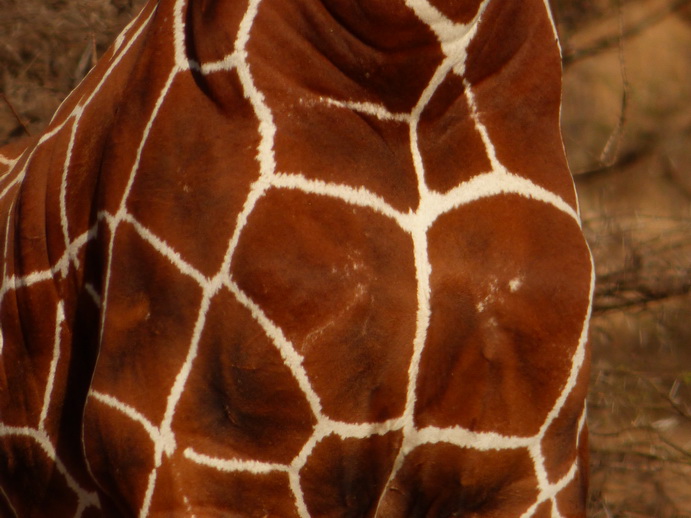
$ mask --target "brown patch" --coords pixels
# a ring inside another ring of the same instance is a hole
[[[41,311],[39,304],[45,304],[45,300],[55,296],[55,286],[46,283],[40,288],[32,287],[32,296],[27,298],[31,300],[31,313],[21,312],[20,320],[25,324],[23,345],[29,352],[25,369],[39,381],[41,399],[49,388],[51,363],[54,357],[54,346],[57,338],[59,345],[59,358],[47,407],[44,425],[46,433],[54,446],[60,435],[60,427],[64,424],[64,411],[70,413],[72,401],[68,404],[64,404],[67,381],[68,368],[73,351],[72,334],[68,323],[62,322],[56,332],[57,307]],[[35,414],[33,426],[39,426],[39,416]],[[77,416],[81,415],[77,400],[73,402],[77,407]],[[60,282],[56,282],[59,292],[63,287]],[[82,359],[87,365],[89,357],[87,356]],[[36,408],[44,409],[42,404]],[[28,313],[31,317],[25,318]],[[22,410],[26,412],[26,406]],[[70,455],[76,452],[70,451]]]
[[[47,282],[34,284],[31,289],[8,293],[4,296],[0,310],[3,318],[2,330],[3,348],[0,359],[0,393],[7,395],[1,399],[0,413],[3,425],[34,428],[38,426],[53,353],[55,331],[57,295],[54,284]]]
[[[470,44],[465,76],[472,86],[480,120],[486,127],[499,161],[512,173],[520,175],[557,194],[575,209],[576,197],[563,149],[559,124],[561,92],[561,61],[554,34],[542,0],[529,0],[522,2],[490,2],[476,37]],[[511,27],[515,30],[507,31],[502,28]]]
[[[2,394],[12,394],[12,397],[3,397],[0,401],[0,414],[3,418],[2,423],[8,426],[35,426],[35,416],[27,416],[26,409],[40,408],[41,402],[41,388],[42,382],[34,379],[29,366],[32,362],[31,355],[26,347],[22,346],[24,338],[22,332],[21,321],[19,317],[20,310],[24,310],[23,302],[18,301],[14,293],[7,293],[3,299],[3,303],[0,307],[0,314],[3,324],[2,329],[3,353],[0,357],[0,385]],[[45,369],[45,363],[49,361],[48,350],[41,354],[37,354],[38,363]]]
[[[275,472],[264,474],[255,474],[244,472],[224,472],[198,465],[182,459],[177,458],[173,461],[168,461],[164,464],[162,472],[163,484],[155,491],[152,506],[152,515],[168,516],[170,513],[181,512],[189,513],[201,518],[221,516],[232,518],[297,518],[298,514],[295,505],[295,499],[291,491],[287,473]],[[176,494],[180,505],[176,507],[172,506],[171,493]],[[189,506],[182,501],[186,496]]]
[[[557,494],[556,501],[557,508],[561,516],[572,518],[585,518],[586,514],[586,508],[585,503],[587,500],[587,481],[584,475],[585,471],[582,466],[580,471],[575,477],[562,491]]]
[[[96,89],[112,63],[103,58],[74,94],[82,104],[89,100],[79,118],[72,117],[53,139],[41,146],[53,151],[50,164],[34,161],[32,168],[49,170],[49,190],[56,199],[50,203],[57,209],[66,153],[75,123],[76,131],[70,156],[65,202],[71,240],[88,230],[95,220],[96,190],[100,184],[109,186],[105,195],[110,203],[119,204],[121,193],[128,179],[130,169],[147,119],[141,115],[148,113],[138,102],[148,89],[132,88],[131,79],[137,76],[137,68],[141,63],[141,54],[137,51],[147,36],[145,32],[137,42],[110,73],[98,90]],[[129,130],[138,121],[141,129],[137,132],[122,133],[119,129],[123,112]],[[162,86],[161,79],[157,82],[151,74],[147,79],[152,89]],[[111,168],[111,156],[116,156],[120,161],[115,168]],[[50,127],[54,126],[68,113],[63,107],[60,117]],[[160,58],[166,66],[166,55],[161,53]],[[118,189],[111,190],[113,185],[121,183]],[[130,111],[134,105],[142,111]],[[62,237],[61,232],[53,232],[57,236]],[[59,223],[59,213],[54,216]],[[128,102],[121,102],[124,97]],[[121,163],[126,160],[127,166]]]
[[[5,499],[10,502],[13,510],[2,516],[42,516],[44,511],[48,509],[57,516],[74,516],[77,512],[78,503],[77,496],[69,487],[64,477],[59,474],[45,452],[36,441],[25,436],[4,437],[0,437],[0,448],[3,453],[0,457],[0,485],[3,495],[0,499],[0,511],[5,511]]]
[[[107,81],[106,95],[112,95],[110,103],[115,104],[115,114],[113,124],[108,133],[108,138],[101,150],[101,162],[98,204],[99,210],[105,210],[113,214],[118,210],[135,163],[136,154],[146,127],[160,95],[174,65],[173,46],[170,41],[172,36],[167,33],[169,24],[160,19],[173,14],[166,13],[161,4],[157,4],[158,10],[151,25],[138,41],[136,47],[130,50],[122,62]],[[147,51],[139,51],[142,46]]]
[[[582,368],[579,374],[577,383],[558,415],[546,432],[542,444],[542,449],[545,454],[545,466],[550,483],[554,483],[564,477],[575,460],[579,452],[577,445],[579,437],[579,420],[584,411],[583,404],[587,393],[589,377],[589,360]],[[581,449],[587,449],[587,437],[580,437],[586,440],[586,444],[581,444]]]
[[[95,191],[98,183],[104,143],[113,118],[112,99],[101,96],[94,99],[85,110],[78,123],[67,171],[65,172],[66,154],[75,122],[73,119],[55,135],[52,140],[39,147],[38,151],[45,149],[51,151],[51,161],[32,160],[30,167],[34,170],[45,170],[48,174],[47,179],[49,198],[44,201],[52,213],[48,221],[53,228],[47,234],[47,239],[56,243],[51,247],[58,249],[58,242],[64,247],[64,232],[61,226],[60,200],[63,178],[67,177],[65,191],[65,213],[67,220],[67,231],[69,243],[87,231],[94,223],[96,214],[92,211],[95,200]],[[79,131],[83,127],[89,127],[89,131]],[[52,256],[52,264],[56,260],[58,256]]]
[[[463,79],[451,73],[441,84],[422,113],[419,124],[418,142],[425,169],[425,179],[430,188],[440,192],[445,192],[476,175],[491,170],[491,165],[487,156],[484,145],[471,117],[467,100],[464,94]]]
[[[257,122],[246,100],[237,94],[226,108],[235,115],[231,119],[203,96],[189,74],[177,77],[169,92],[149,135],[127,204],[128,211],[144,226],[164,240],[188,262],[208,276],[215,274],[221,267],[239,213],[246,199],[251,182],[258,177],[258,165],[253,154],[246,151],[255,148],[258,142]],[[235,92],[240,88],[235,73],[225,78],[232,86],[229,91]],[[188,103],[194,106],[194,110],[178,110],[171,107]]]
[[[91,397],[87,402],[84,417],[84,452],[92,474],[100,489],[99,493],[106,496],[118,510],[120,515],[129,516],[136,515],[140,509],[144,498],[150,472],[154,467],[154,443],[141,424],[132,420],[119,411]]]
[[[401,414],[405,401],[408,369],[415,326],[416,287],[411,240],[394,222],[370,210],[351,206],[331,198],[290,191],[273,190],[261,200],[252,214],[240,240],[232,267],[232,273],[242,290],[250,296],[282,330],[304,356],[304,366],[328,416],[350,422],[385,420]]]
[[[187,354],[201,299],[201,289],[193,280],[184,276],[166,259],[141,238],[129,224],[120,224],[115,239],[113,256],[119,258],[112,263],[108,296],[106,302],[100,353],[94,374],[93,389],[104,392],[132,405],[154,423],[158,423],[163,417],[167,395]]]
[[[177,410],[174,425],[182,449],[188,445],[199,453],[219,457],[289,464],[310,437],[315,420],[304,394],[277,349],[247,309],[241,306],[229,292],[223,291],[212,300],[199,347],[199,352]]]
[[[234,52],[240,24],[248,8],[247,1],[222,2],[205,0],[197,0],[188,4],[186,11],[187,18],[185,22],[185,45],[189,58],[200,63],[209,63],[219,61]]]
[[[537,482],[530,457],[526,450],[489,451],[485,452],[463,449],[448,444],[440,443],[421,446],[409,454],[400,470],[388,487],[381,506],[382,516],[407,518],[469,516],[478,517],[498,517],[507,518],[520,517],[534,502],[537,496]]]
[[[419,200],[417,180],[411,159],[408,125],[398,122],[382,121],[371,116],[355,113],[350,110],[326,105],[316,99],[308,104],[294,104],[287,108],[278,110],[274,115],[278,127],[275,142],[277,170],[281,172],[300,173],[309,178],[358,188],[363,187],[380,196],[397,209],[405,212],[418,206]]]
[[[66,317],[63,327],[68,331],[63,334],[60,360],[57,367],[56,382],[50,407],[47,425],[53,419],[55,446],[59,456],[69,471],[82,487],[90,487],[93,483],[85,465],[82,443],[82,422],[87,393],[92,381],[92,377],[98,351],[100,320],[100,312],[89,294],[82,290],[75,294],[66,295],[64,300]],[[98,264],[91,253],[83,261],[89,264],[88,271]],[[65,279],[60,287],[62,293],[69,292],[69,281]]]
[[[81,420],[86,389],[91,377],[95,348],[92,339],[96,319],[88,320],[94,313],[82,313],[80,302],[75,294],[64,295],[72,285],[63,278],[34,283],[30,287],[7,291],[1,303],[3,349],[0,358],[0,392],[8,397],[0,398],[0,413],[3,425],[38,429],[54,353],[58,300],[62,294],[66,305],[65,318],[59,329],[59,360],[45,415],[44,430],[70,474],[84,487],[90,487],[92,483],[85,470],[81,444]],[[13,499],[14,484],[30,479],[36,485],[24,494],[35,495],[32,505],[41,505],[40,499],[45,500],[46,509],[62,509],[61,505],[52,500],[56,493],[65,495],[66,502],[72,505],[72,491],[63,487],[62,476],[55,469],[51,474],[51,480],[45,481],[42,473],[52,462],[38,444],[33,443],[33,450],[13,466],[12,454],[8,457],[9,469],[17,471],[4,486],[9,496]],[[8,229],[5,272],[8,277],[15,275],[20,278],[33,272],[26,271],[21,255],[31,253],[26,247],[35,242],[23,243],[15,240],[15,226],[10,224]],[[75,312],[88,319],[72,329]],[[47,262],[40,249],[35,247],[42,259]],[[5,231],[7,225],[1,224],[0,232]],[[15,506],[19,511],[23,508],[21,503]],[[34,509],[29,514],[41,514]],[[48,491],[50,496],[43,495],[43,491]],[[5,242],[4,235],[0,242]]]
[[[60,174],[63,166],[69,129],[55,137],[56,141],[37,149],[29,163],[26,175],[18,190],[13,213],[9,218],[13,218],[15,246],[15,274],[19,276],[33,272],[47,270],[60,259],[66,248],[60,222],[60,214],[58,202],[60,189]],[[60,140],[62,145],[56,145]]]
[[[589,255],[579,227],[571,218],[550,206],[513,195],[480,200],[442,216],[428,233],[432,278],[431,318],[426,346],[421,359],[416,418],[419,425],[460,426],[477,431],[494,431],[506,435],[530,436],[536,433],[554,404],[569,372],[587,310],[590,269]]]
[[[307,507],[312,516],[336,516],[361,518],[373,516],[378,503],[380,494],[388,479],[401,442],[401,433],[393,432],[386,435],[376,435],[363,439],[345,439],[332,435],[325,438],[316,446],[304,468],[300,471],[301,487],[304,493]]]
[[[287,2],[280,0],[270,0],[262,3],[252,29],[252,36],[248,45],[252,72],[260,90],[266,93],[269,106],[274,107],[304,96],[302,92],[336,98],[340,100],[379,102],[395,112],[410,112],[443,57],[435,37],[427,27],[400,3],[373,4],[369,2],[354,6],[352,2],[332,1],[327,7],[318,2]],[[379,9],[388,17],[386,22],[377,19]],[[379,45],[390,48],[377,49]],[[364,38],[375,38],[371,42]]]
[[[115,517],[120,515],[121,511],[114,505],[110,501],[106,500],[102,494],[99,495],[100,499],[100,508],[93,507],[89,507],[84,510],[81,515],[84,518],[92,518]]]
[[[455,22],[465,24],[470,22],[475,17],[482,2],[482,0],[447,1],[437,0],[431,0],[430,3],[446,16]]]
[[[425,45],[436,44],[436,40],[427,26],[421,22],[410,8],[401,0],[328,0],[324,2],[333,18],[358,40],[369,47],[382,51],[411,50]]]

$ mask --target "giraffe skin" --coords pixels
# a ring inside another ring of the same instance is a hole
[[[584,517],[587,488],[587,436],[584,405],[589,363],[587,336],[594,277],[559,130],[561,75],[559,47],[547,4],[542,0],[372,0],[364,3],[351,0],[164,0],[149,2],[61,107],[42,136],[4,148],[0,155],[0,232],[2,275],[0,301],[0,516],[113,516],[366,517]]]

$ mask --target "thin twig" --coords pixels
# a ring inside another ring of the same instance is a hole
[[[627,118],[628,99],[630,90],[627,74],[627,69],[624,48],[624,26],[622,0],[617,0],[617,9],[619,26],[618,39],[618,49],[620,68],[622,83],[622,90],[620,112],[617,124],[613,130],[600,155],[599,160],[600,164],[605,167],[612,166],[617,160]]]
[[[10,109],[15,118],[27,136],[31,136],[31,134],[23,121],[14,107],[7,98],[4,92],[0,92],[0,95],[6,104]]]
[[[604,439],[611,438],[618,438],[625,434],[629,434],[635,432],[650,434],[654,435],[656,439],[669,447],[684,457],[691,459],[691,452],[670,440],[657,429],[653,426],[649,425],[638,425],[636,426],[630,426],[610,432],[599,432],[590,430],[589,433],[595,437],[599,437]],[[627,443],[627,447],[631,448],[635,446],[644,446],[650,444],[647,442],[633,442],[631,441]]]
[[[566,52],[563,56],[562,60],[565,67],[585,58],[594,56],[611,48],[619,44],[620,38],[628,39],[637,35],[663,20],[668,16],[680,10],[691,3],[691,0],[675,0],[655,13],[645,18],[640,22],[626,29],[621,33],[606,36],[598,40],[593,44],[587,47]]]
[[[595,449],[599,455],[605,455],[616,456],[624,458],[631,457],[638,457],[647,460],[665,463],[671,463],[686,466],[691,466],[691,462],[683,459],[667,456],[663,456],[653,453],[639,451],[627,449],[620,449],[616,448],[608,449],[603,448],[601,449]],[[632,470],[639,468],[632,466]]]
[[[680,405],[671,398],[668,393],[659,388],[652,380],[645,376],[635,375],[642,381],[650,386],[658,395],[661,398],[668,402],[671,407],[676,411],[678,415],[686,419],[687,420],[691,420],[691,414],[688,413],[687,410]]]
[[[91,68],[95,67],[98,61],[98,56],[96,40],[95,33],[91,31],[90,35],[91,39]]]

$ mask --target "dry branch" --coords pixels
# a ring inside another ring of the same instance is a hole
[[[31,135],[27,127],[10,101],[9,101],[4,93],[0,91],[0,95],[7,106],[8,106],[16,120],[27,136],[31,136]]]
[[[589,46],[579,49],[567,50],[562,57],[564,67],[568,67],[578,61],[598,54],[618,45],[623,40],[628,39],[642,33],[649,28],[662,21],[668,16],[677,12],[691,4],[691,0],[673,0],[669,4],[653,13],[637,23],[619,32],[602,37]]]

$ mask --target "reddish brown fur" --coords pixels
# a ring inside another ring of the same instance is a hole
[[[491,0],[470,46],[464,75],[448,73],[421,111],[415,144],[406,114],[414,110],[446,56],[433,30],[400,0],[263,0],[246,46],[247,71],[276,127],[271,146],[275,172],[301,185],[262,187],[267,122],[239,69],[205,74],[196,65],[178,72],[160,99],[177,59],[173,42],[174,0],[150,1],[122,45],[141,29],[130,50],[112,49],[61,107],[42,141],[28,141],[2,151],[9,169],[0,181],[0,243],[6,243],[0,314],[3,342],[0,367],[0,512],[22,516],[171,515],[409,517],[584,517],[587,482],[587,431],[581,426],[589,363],[582,336],[589,312],[592,271],[559,132],[560,56],[543,0]],[[245,2],[191,0],[182,15],[186,57],[196,63],[213,63],[231,54],[247,7]],[[421,232],[404,228],[405,217],[423,217],[430,190],[447,196],[496,167],[480,128],[485,128],[499,162],[518,179],[532,182],[526,192],[550,192],[556,202],[517,192],[496,193],[444,210]],[[474,19],[481,0],[436,2],[439,11],[458,23]],[[189,452],[263,468],[222,469],[193,460]],[[36,436],[51,444],[68,478]],[[423,293],[426,280],[421,254],[431,267],[428,293]],[[436,428],[442,438],[412,443]],[[351,103],[378,105],[382,113],[371,113]],[[412,150],[417,146],[424,171],[419,176]],[[176,381],[184,378],[178,401],[171,407]],[[565,481],[549,498],[543,485]],[[533,437],[535,447],[505,445]],[[94,91],[82,114],[73,111]],[[377,201],[348,201],[346,193]],[[457,439],[458,430],[477,439]]]

